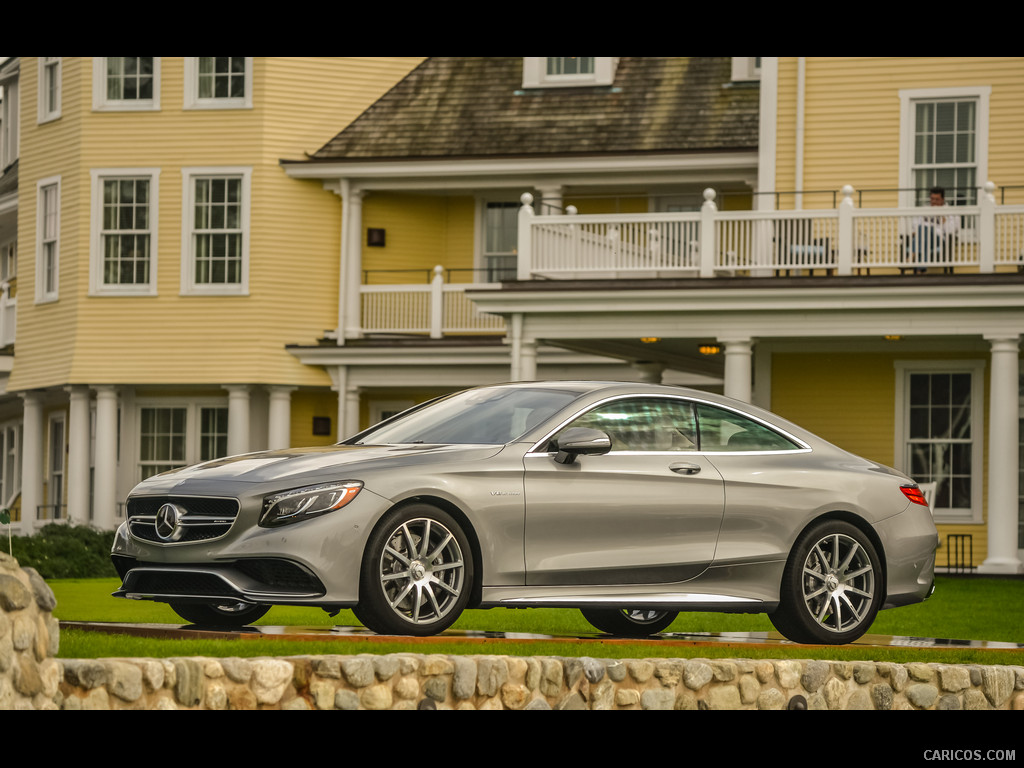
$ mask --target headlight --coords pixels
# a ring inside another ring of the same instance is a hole
[[[301,521],[337,510],[348,504],[359,492],[363,486],[362,481],[342,481],[344,482],[322,484],[286,491],[265,497],[259,525],[263,527],[273,527]]]

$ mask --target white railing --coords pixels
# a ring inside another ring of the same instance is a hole
[[[479,312],[465,294],[469,290],[476,291],[497,288],[495,284],[445,284],[443,278],[443,267],[437,266],[430,284],[410,285],[361,285],[361,331],[370,333],[422,335],[427,334],[433,338],[440,338],[446,334],[480,333],[500,333],[504,331],[504,320],[500,317]]]
[[[989,273],[1000,267],[1024,265],[1024,206],[998,206],[992,193],[996,186],[989,181],[977,205],[945,209],[941,214],[930,208],[855,209],[852,187],[843,187],[841,204],[835,209],[800,211],[717,211],[714,190],[705,190],[705,202],[699,212],[614,215],[576,215],[570,205],[566,215],[535,215],[530,194],[523,195],[520,213],[517,276],[519,280],[738,275],[769,276],[824,270],[830,274],[849,275],[881,270],[908,272],[938,268]],[[949,221],[943,227],[932,226],[936,216]]]

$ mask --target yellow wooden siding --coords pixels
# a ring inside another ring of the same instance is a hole
[[[332,391],[300,390],[293,393],[291,403],[291,417],[290,446],[295,447],[330,445],[340,440],[337,434],[338,400],[337,393]],[[330,435],[313,435],[313,421],[314,417],[325,417],[330,420],[331,430]]]
[[[363,269],[373,273],[369,278],[374,284],[429,283],[432,268],[438,264],[447,269],[470,269],[474,267],[473,225],[475,205],[473,198],[468,196],[450,197],[407,194],[376,193],[366,196],[363,205]],[[386,233],[386,244],[383,248],[365,246],[365,231],[370,228],[383,228]],[[457,273],[452,282],[468,282],[468,273]]]
[[[902,353],[897,350],[890,353],[846,354],[840,348],[833,354],[811,354],[777,353],[772,355],[771,410],[845,449],[888,466],[898,464],[893,454],[895,443],[895,389],[897,360],[942,360],[987,359],[984,355],[970,357],[929,353]],[[949,534],[964,533],[972,535],[974,564],[978,566],[987,556],[987,526],[983,524],[938,525],[942,542],[938,557],[938,564],[946,565],[946,541]],[[989,426],[987,395],[989,390],[988,371],[986,366],[983,388],[986,400],[982,449],[985,453],[981,477],[974,480],[981,483],[983,511],[987,508],[987,437]]]
[[[159,112],[92,112],[92,58],[64,58],[62,119],[39,126],[35,122],[36,60],[22,59],[23,112],[21,185],[34,193],[22,196],[19,226],[23,233],[21,280],[17,358],[9,387],[14,390],[73,382],[180,383],[256,382],[327,386],[330,380],[322,370],[301,364],[285,351],[285,344],[310,344],[337,324],[341,200],[318,182],[289,179],[278,162],[283,158],[299,159],[325,142],[422,59],[407,57],[379,57],[371,59],[254,59],[253,109],[184,110],[184,60],[178,56],[161,59],[161,107]],[[160,169],[157,256],[157,297],[88,297],[92,168],[156,168]],[[183,167],[239,167],[252,169],[249,247],[249,296],[181,296]],[[62,176],[60,302],[35,306],[28,286],[34,286],[35,180],[58,172]]]
[[[858,189],[897,189],[900,164],[900,90],[907,89],[991,86],[987,179],[999,185],[1020,184],[1024,178],[1024,144],[1020,140],[1020,125],[1024,117],[1024,58],[1006,57],[806,57],[805,62],[805,134],[803,182],[796,180],[797,58],[787,56],[779,59],[776,190],[836,191],[846,183]],[[864,207],[897,205],[896,191],[864,200]],[[804,208],[832,207],[831,196],[804,196]],[[792,207],[792,200],[782,200],[781,207]]]

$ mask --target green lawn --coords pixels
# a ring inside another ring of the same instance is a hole
[[[65,658],[198,655],[217,656],[290,655],[313,653],[385,653],[414,650],[435,653],[485,653],[614,656],[736,656],[738,650],[688,646],[670,642],[625,643],[617,640],[599,645],[569,641],[523,642],[512,646],[446,641],[385,643],[374,639],[321,642],[303,641],[152,640],[65,630],[62,634],[60,655]],[[938,577],[936,595],[926,603],[882,612],[869,632],[879,634],[1024,643],[1019,611],[1024,602],[1024,580]],[[58,602],[55,614],[61,620],[135,623],[184,624],[166,605],[144,601],[131,601],[109,597],[120,584],[116,579],[50,580]],[[799,646],[774,646],[762,651],[742,650],[744,656],[861,659],[868,653],[876,661],[931,661],[951,663],[1024,664],[1024,651],[986,651],[970,649],[902,649],[810,648]],[[577,611],[556,609],[497,609],[466,611],[454,628],[559,636],[594,632]],[[670,626],[669,632],[741,632],[774,630],[766,616],[684,613]],[[332,618],[319,609],[275,607],[257,624],[307,626],[360,626],[347,610]]]

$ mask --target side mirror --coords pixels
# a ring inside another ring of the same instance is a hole
[[[557,452],[554,460],[558,463],[566,465],[573,463],[578,455],[601,455],[607,453],[611,450],[611,439],[605,432],[595,429],[579,427],[572,427],[556,435],[552,441],[554,447]]]

